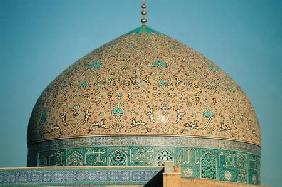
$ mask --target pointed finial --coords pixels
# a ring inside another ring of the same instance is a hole
[[[141,10],[142,8],[141,13],[141,17],[142,15],[141,21],[142,25],[146,25],[147,21],[147,15],[146,17],[147,13],[146,7],[147,8],[146,4],[146,0],[142,0]]]

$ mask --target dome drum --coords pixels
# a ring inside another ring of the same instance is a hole
[[[197,178],[216,179],[226,181],[256,184],[260,183],[259,172],[260,148],[254,145],[226,140],[216,140],[192,137],[170,136],[96,136],[92,137],[86,137],[64,140],[57,140],[42,142],[33,146],[29,150],[29,156],[28,165],[31,166],[120,166],[163,166],[164,161],[173,161],[175,165],[181,167],[182,176],[188,178]]]

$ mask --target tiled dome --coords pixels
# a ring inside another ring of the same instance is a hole
[[[152,135],[163,136],[170,135],[232,140],[260,145],[260,131],[255,112],[248,99],[238,85],[223,71],[211,61],[191,48],[165,35],[155,31],[146,26],[142,26],[91,52],[69,67],[54,80],[42,93],[33,109],[28,128],[28,145],[48,140],[64,139],[102,135],[139,135],[148,136]]]
[[[194,50],[144,25],[95,50],[79,60],[63,72],[44,90],[33,109],[28,128],[28,149],[27,166],[141,166],[149,167],[162,166],[165,161],[173,161],[175,165],[181,167],[181,176],[188,178],[202,178],[243,183],[260,184],[260,130],[254,110],[246,96],[237,84],[215,64]]]

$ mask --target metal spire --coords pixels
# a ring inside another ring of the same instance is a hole
[[[146,25],[147,21],[147,15],[146,17],[147,13],[146,7],[147,8],[146,4],[146,0],[142,0],[142,5],[141,6],[142,10],[141,11],[141,17],[142,15],[141,20],[142,25]]]

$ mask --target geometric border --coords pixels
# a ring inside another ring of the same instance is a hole
[[[184,146],[188,146],[192,148],[211,148],[222,149],[235,150],[252,153],[252,154],[259,155],[261,154],[261,149],[258,145],[251,144],[235,141],[205,138],[182,136],[124,136],[93,136],[89,137],[83,137],[71,139],[54,140],[44,141],[36,144],[28,145],[29,150],[33,151],[37,151],[55,149],[62,149],[72,147],[103,146],[176,146],[180,147]]]
[[[86,185],[93,184],[98,185],[125,184],[137,184],[144,185],[160,172],[162,171],[163,167],[39,167],[33,168],[28,168],[2,169],[0,169],[0,185],[22,186],[23,185],[72,185],[70,186],[79,185]]]

